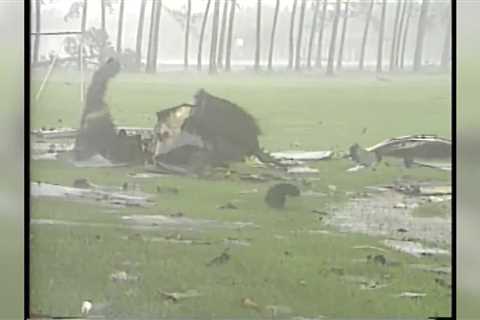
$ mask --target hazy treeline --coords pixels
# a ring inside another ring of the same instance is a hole
[[[327,74],[332,74],[343,69],[387,71],[406,70],[418,71],[425,67],[448,67],[450,62],[451,40],[451,2],[427,0],[200,0],[71,0],[32,0],[32,61],[34,65],[48,62],[54,52],[59,54],[66,60],[79,61],[81,46],[83,56],[91,63],[102,61],[106,56],[118,55],[131,70],[154,72],[172,67],[196,70],[208,70],[211,74],[221,70],[229,71],[234,67],[246,67],[256,70],[290,69],[296,71],[324,69]],[[62,31],[77,31],[84,35],[42,35],[41,32]]]

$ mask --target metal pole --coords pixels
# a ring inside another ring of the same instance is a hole
[[[48,80],[53,70],[53,68],[55,64],[59,54],[57,51],[57,53],[52,60],[52,61],[46,74],[36,95],[35,98],[36,101],[38,101]]]

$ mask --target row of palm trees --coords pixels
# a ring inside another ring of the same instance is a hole
[[[311,0],[276,0],[272,25],[267,27],[271,28],[268,56],[267,69],[272,71],[276,35],[280,6],[283,1],[291,2],[290,23],[288,37],[288,69],[298,71],[305,69],[322,69],[326,23],[329,0],[320,0],[311,2]],[[208,69],[209,73],[216,73],[220,69],[231,71],[231,58],[235,16],[235,11],[238,6],[237,0],[206,0],[201,24],[196,63],[197,70],[202,70],[204,41],[208,19],[212,15]],[[348,22],[352,4],[351,0],[334,0],[334,9],[329,44],[326,69],[327,76],[342,69],[343,57],[348,30]],[[407,40],[414,10],[418,3],[410,0],[398,0],[396,6],[389,60],[389,71],[405,68],[405,56]],[[370,0],[366,11],[358,64],[358,70],[364,70],[367,42],[371,29],[373,13],[377,3],[380,11],[380,19],[378,36],[376,69],[378,73],[383,72],[386,23],[387,0]],[[162,10],[162,0],[156,0],[151,2],[149,31],[145,72],[156,73],[159,42],[159,27]],[[414,52],[413,71],[419,71],[422,66],[423,51],[430,0],[421,0]],[[141,67],[145,19],[147,8],[147,0],[140,0],[140,8],[136,40],[136,64]],[[253,69],[258,72],[262,68],[260,60],[262,20],[262,0],[257,0],[256,9],[256,36]],[[184,68],[188,69],[190,65],[189,59],[192,10],[192,0],[186,0],[186,12],[181,14],[185,22],[184,47]],[[447,67],[450,59],[451,35],[451,17],[445,31],[441,62],[442,67]],[[306,49],[306,64],[302,66],[302,53],[305,25],[307,6],[310,2],[314,5]],[[124,0],[120,0],[116,49],[117,53],[122,53],[122,44],[124,17]],[[82,0],[81,33],[85,33],[88,0]],[[106,6],[111,6],[110,0],[101,0],[101,28],[106,32],[105,14]],[[36,32],[40,30],[40,0],[36,0]],[[38,34],[34,44],[34,61],[38,59]]]

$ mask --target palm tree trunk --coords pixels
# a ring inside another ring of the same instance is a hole
[[[341,0],[337,0],[336,2],[334,18],[332,29],[330,45],[329,50],[328,62],[327,66],[327,70],[326,74],[330,76],[333,76],[334,72],[334,65],[335,47],[337,35],[339,19],[340,17],[340,12]]]
[[[217,58],[217,54],[218,32],[219,23],[220,5],[220,0],[215,0],[214,7],[212,26],[212,31],[210,51],[209,68],[209,74],[213,74],[217,72],[216,62]]]
[[[155,73],[157,68],[158,45],[159,32],[160,16],[161,18],[162,0],[156,0],[153,2],[157,2],[154,9],[153,25],[152,36],[150,40],[151,42],[151,46],[150,63],[147,67],[147,72],[151,73]]]
[[[404,32],[403,35],[401,52],[400,63],[400,68],[404,70],[405,60],[406,47],[408,35],[410,23],[411,18],[414,4],[407,1],[406,2],[408,6],[408,11],[406,19]]]
[[[106,32],[106,11],[105,0],[101,0],[101,27],[102,31]]]
[[[272,65],[274,46],[275,36],[277,23],[278,21],[278,17],[280,4],[280,0],[276,0],[276,3],[274,15],[272,28],[271,32],[270,45],[268,61],[268,70],[272,72]]]
[[[305,12],[306,4],[306,0],[302,0],[299,19],[299,24],[298,28],[297,41],[296,47],[295,62],[295,69],[296,71],[300,71],[301,67],[301,54],[302,44],[303,28]]]
[[[255,71],[259,71],[260,67],[260,53],[261,47],[260,49],[261,43],[261,0],[257,0],[257,12],[256,33],[256,41],[255,58],[254,69]]]
[[[231,53],[232,43],[233,31],[235,12],[236,4],[236,0],[232,0],[229,18],[228,34],[227,39],[226,56],[225,69],[228,73],[231,69]]]
[[[317,48],[316,59],[315,64],[317,68],[321,68],[322,66],[322,58],[323,42],[323,38],[325,22],[327,9],[327,0],[324,0],[323,5],[322,11],[322,15],[319,33],[317,43]]]
[[[222,21],[220,33],[220,37],[219,41],[218,50],[217,67],[222,68],[223,68],[224,51],[225,43],[225,36],[227,24],[228,6],[228,2],[227,0],[223,0],[224,2],[223,10],[222,15]]]
[[[382,73],[383,59],[384,35],[385,31],[385,23],[386,13],[387,1],[383,0],[382,4],[382,8],[380,26],[378,43],[377,60],[377,67],[376,69],[377,73]]]
[[[420,71],[422,66],[423,50],[424,40],[426,28],[426,22],[428,11],[429,4],[429,0],[423,0],[422,3],[419,20],[418,25],[417,33],[416,46],[414,55],[414,59],[413,70],[416,72]]]
[[[139,19],[137,30],[136,45],[136,60],[137,68],[141,69],[140,68],[141,66],[142,52],[142,45],[143,35],[144,21],[146,5],[146,0],[142,0],[141,5]]]
[[[315,7],[312,20],[312,26],[309,40],[307,58],[307,68],[311,70],[311,63],[313,47],[315,32],[316,34],[317,22],[317,21],[319,13],[320,1],[316,1],[315,3]]]
[[[200,35],[197,59],[197,70],[201,72],[202,66],[202,53],[203,43],[206,25],[208,17],[209,7],[210,9],[211,0],[208,0],[206,6],[203,18]]]
[[[395,59],[394,64],[395,62],[395,67],[398,68],[399,66],[400,53],[401,47],[401,43],[403,31],[404,23],[405,23],[406,9],[408,0],[404,0],[403,3],[399,26],[396,39]]]
[[[337,69],[340,71],[342,68],[343,58],[343,54],[345,43],[346,36],[347,32],[347,28],[349,11],[349,1],[345,2],[344,16],[343,23],[342,32],[339,50],[337,58]]]
[[[289,69],[293,69],[294,53],[294,31],[295,19],[297,3],[297,0],[294,0],[291,15],[290,23],[289,40],[289,60],[288,65]]]
[[[118,23],[117,45],[117,46],[116,50],[118,54],[120,54],[122,50],[122,44],[123,28],[124,8],[124,1],[126,0],[120,0],[119,18]]]
[[[35,0],[35,30],[36,34],[34,39],[33,54],[33,64],[34,64],[38,63],[39,59],[39,48],[40,42],[41,22],[41,0]]]
[[[362,71],[364,70],[364,66],[365,54],[369,28],[372,16],[374,4],[374,0],[371,0],[366,19],[364,31],[363,35],[361,48],[359,62],[359,70]]]
[[[451,3],[449,3],[447,7],[448,12],[447,13],[449,18],[446,30],[445,31],[445,35],[442,53],[441,60],[441,67],[443,68],[447,68],[449,64],[450,57],[451,39],[451,25],[452,23],[450,9],[451,11]]]
[[[393,31],[390,56],[389,65],[389,70],[390,72],[394,71],[395,67],[395,57],[396,47],[399,19],[400,19],[401,5],[401,1],[397,1],[397,5],[394,23],[394,27]]]
[[[190,32],[191,12],[191,0],[187,0],[187,7],[186,26],[185,31],[184,50],[184,69],[188,71],[188,66],[189,60],[188,62],[189,46],[189,36]]]
[[[83,6],[81,22],[81,34],[82,40],[80,41],[79,52],[79,58],[78,63],[79,71],[81,68],[82,63],[83,65],[83,61],[81,61],[83,57],[83,55],[84,54],[80,53],[83,49],[83,37],[85,36],[86,30],[87,14],[88,4],[87,0],[84,0],[83,2]]]
[[[152,73],[152,66],[151,68],[152,63],[152,59],[153,49],[152,51],[153,46],[155,18],[156,6],[156,1],[152,0],[151,15],[150,22],[149,35],[147,51],[147,55],[146,72],[150,73],[151,71]]]

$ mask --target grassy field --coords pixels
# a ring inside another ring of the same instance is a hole
[[[450,291],[436,283],[434,274],[412,269],[408,264],[449,265],[449,257],[425,257],[420,259],[392,251],[385,254],[392,265],[379,265],[357,261],[372,253],[352,248],[359,245],[382,246],[381,239],[357,234],[340,234],[326,227],[312,209],[327,210],[333,206],[341,206],[350,196],[368,186],[391,182],[395,179],[407,176],[420,180],[449,180],[449,174],[428,169],[405,169],[401,167],[381,165],[376,171],[367,170],[352,174],[344,171],[353,165],[347,160],[317,162],[318,179],[311,181],[308,190],[326,193],[324,197],[303,197],[292,199],[282,212],[267,208],[263,201],[264,193],[272,183],[253,183],[240,180],[236,177],[208,180],[174,176],[150,179],[130,178],[127,173],[142,172],[142,167],[90,169],[75,168],[59,161],[33,161],[32,180],[71,185],[74,179],[84,176],[96,184],[118,186],[127,180],[140,183],[143,191],[154,193],[157,185],[179,188],[179,194],[156,194],[154,208],[120,209],[113,213],[103,207],[58,200],[33,199],[32,219],[55,219],[79,222],[100,222],[119,226],[91,227],[47,225],[33,225],[31,238],[32,262],[31,295],[32,311],[61,316],[79,314],[81,302],[87,299],[108,304],[106,313],[114,317],[175,318],[257,318],[269,315],[242,306],[241,299],[248,297],[263,307],[269,305],[282,306],[277,316],[330,317],[420,317],[450,315]],[[330,79],[313,75],[259,75],[241,74],[210,77],[192,74],[166,74],[155,76],[119,75],[110,85],[107,99],[116,123],[120,125],[153,127],[156,111],[191,100],[195,91],[201,88],[235,102],[254,115],[262,129],[261,145],[271,151],[290,150],[295,143],[297,149],[345,151],[353,142],[369,145],[389,137],[417,133],[430,133],[450,137],[450,84],[448,75],[396,75],[388,82],[379,81],[372,75],[346,75]],[[188,245],[152,241],[154,237],[166,236],[161,230],[141,232],[121,228],[120,216],[132,214],[165,214],[180,212],[191,218],[254,222],[259,228],[189,232],[179,232],[182,238],[210,241],[209,245]],[[82,108],[75,74],[57,74],[52,77],[39,101],[32,104],[32,128],[58,126],[58,118],[66,126],[77,127]],[[164,300],[158,291],[184,291],[195,288],[202,296],[173,303]],[[109,276],[120,269],[139,276],[138,281],[113,282]],[[362,290],[358,282],[359,276],[389,284],[385,288]],[[231,259],[223,265],[205,266],[211,260],[229,246]],[[427,293],[426,298],[406,299],[394,296],[405,291]],[[218,206],[231,201],[236,202],[239,210],[218,210]],[[251,246],[227,245],[225,239],[247,240]],[[244,164],[235,164],[237,171],[248,172],[254,170]],[[310,234],[304,230],[331,230],[329,234]],[[241,194],[254,188],[258,189],[257,193]],[[32,97],[40,82],[34,81]],[[332,192],[328,185],[336,185],[336,191]]]

